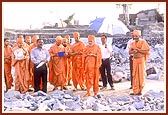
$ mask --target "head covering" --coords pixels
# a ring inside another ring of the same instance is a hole
[[[93,35],[88,35],[88,41],[95,41],[95,36]]]
[[[141,36],[141,31],[139,30],[133,30],[132,33],[132,35]]]
[[[62,41],[62,37],[61,36],[57,36],[56,38],[56,42],[59,43],[63,42]]]
[[[24,38],[23,37],[19,37],[18,39],[17,37],[17,43],[23,43],[24,42]]]
[[[73,34],[74,38],[80,37],[80,34],[78,32],[74,32]]]
[[[36,39],[39,39],[39,36],[38,35],[34,35],[32,38],[32,42],[34,43],[38,40]]]
[[[67,34],[64,38],[68,39],[69,41],[70,37],[69,34],[68,36]]]

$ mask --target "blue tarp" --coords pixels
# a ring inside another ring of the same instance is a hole
[[[105,18],[96,18],[96,19],[90,22],[90,26],[87,28],[95,30],[97,32],[98,32],[103,23],[103,22]]]
[[[90,29],[94,30],[98,33],[107,33],[112,35],[119,34],[123,34],[125,35],[128,31],[129,33],[129,30],[124,23],[119,20],[114,19],[110,18],[101,17],[99,18],[94,19],[96,20],[91,21],[89,26],[88,29]]]

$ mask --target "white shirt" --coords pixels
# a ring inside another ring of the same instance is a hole
[[[101,50],[102,55],[102,59],[104,59],[109,58],[111,53],[113,50],[112,51],[112,46],[109,44],[107,44],[107,48],[105,48],[105,44],[103,45],[101,45],[103,44],[99,45]]]
[[[32,49],[31,54],[31,60],[33,63],[38,64],[43,60],[47,60],[49,63],[50,58],[50,55],[47,49],[41,48],[43,49],[40,49],[36,47]]]
[[[127,42],[127,46],[126,49],[127,53],[129,53],[130,45],[130,44],[135,40],[131,39]]]
[[[25,51],[21,48],[17,48],[19,49],[14,50],[14,55],[16,60],[21,60],[25,58],[24,53]]]

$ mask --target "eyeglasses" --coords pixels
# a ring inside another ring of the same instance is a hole
[[[101,39],[107,39],[105,37],[101,37]]]

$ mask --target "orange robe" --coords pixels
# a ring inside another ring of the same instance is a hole
[[[6,90],[11,89],[13,80],[11,73],[11,64],[12,58],[11,60],[12,52],[12,48],[9,46],[5,46],[4,49],[4,73],[6,88]]]
[[[145,54],[140,53],[137,55],[140,55],[139,58],[134,58],[136,56],[133,56],[133,67],[132,73],[133,81],[133,92],[135,95],[142,92],[142,90],[145,84],[144,80],[145,76],[146,62],[149,56],[149,53]],[[130,45],[130,49],[137,49],[150,51],[150,47],[149,46],[145,40],[142,39],[137,42],[132,42]]]
[[[29,66],[30,77],[29,86],[30,84],[33,88],[34,86],[34,64],[30,59]],[[31,45],[30,43],[29,51],[29,55],[30,53],[32,50],[32,49],[36,47],[36,46],[33,42]],[[41,85],[40,84],[40,86],[41,86]]]
[[[26,51],[25,52],[26,54],[24,59],[20,60],[16,60],[15,57],[14,52],[19,49],[22,49],[17,46],[13,48],[12,59],[12,66],[16,67],[15,68],[15,76],[16,74],[15,79],[15,90],[22,92],[20,93],[25,93],[27,92],[29,87],[28,85],[29,83],[28,84],[29,80],[29,67],[28,69],[29,65],[29,54],[27,49],[25,48]]]
[[[15,43],[12,45],[12,49],[17,46],[17,43]]]
[[[78,83],[79,84],[82,90],[83,89],[85,88],[84,70],[84,57],[83,53],[85,46],[85,44],[81,41],[78,42],[73,44],[71,48],[71,52],[74,53],[76,53],[81,52],[82,54],[73,55],[72,58],[72,79],[74,87],[77,88]]]
[[[93,89],[95,96],[98,92],[99,88],[99,74],[100,76],[99,67],[100,67],[102,62],[101,63],[102,56],[100,47],[97,45],[95,44],[92,46],[87,45],[84,52],[85,60],[84,59],[85,65],[84,64],[85,69],[85,73],[86,83],[87,92],[90,92],[90,89],[93,85]],[[94,56],[87,56],[87,54],[92,54],[96,55],[96,57]]]
[[[68,84],[72,78],[72,61],[71,57],[66,57],[65,64],[65,75],[66,81],[66,85],[68,85]],[[70,49],[71,45],[69,43],[66,48],[67,53],[71,52],[70,51]]]
[[[63,57],[59,57],[54,55],[57,54],[59,52],[65,51],[66,53],[66,51],[63,45],[59,45],[59,46],[56,44],[54,44],[54,45],[50,47],[49,51],[50,55],[49,68],[49,80],[52,85],[54,85],[55,89],[57,89],[60,85],[61,87],[61,89],[66,85],[65,82],[66,84],[65,80],[66,82],[65,75],[65,60],[66,60],[65,56]]]

